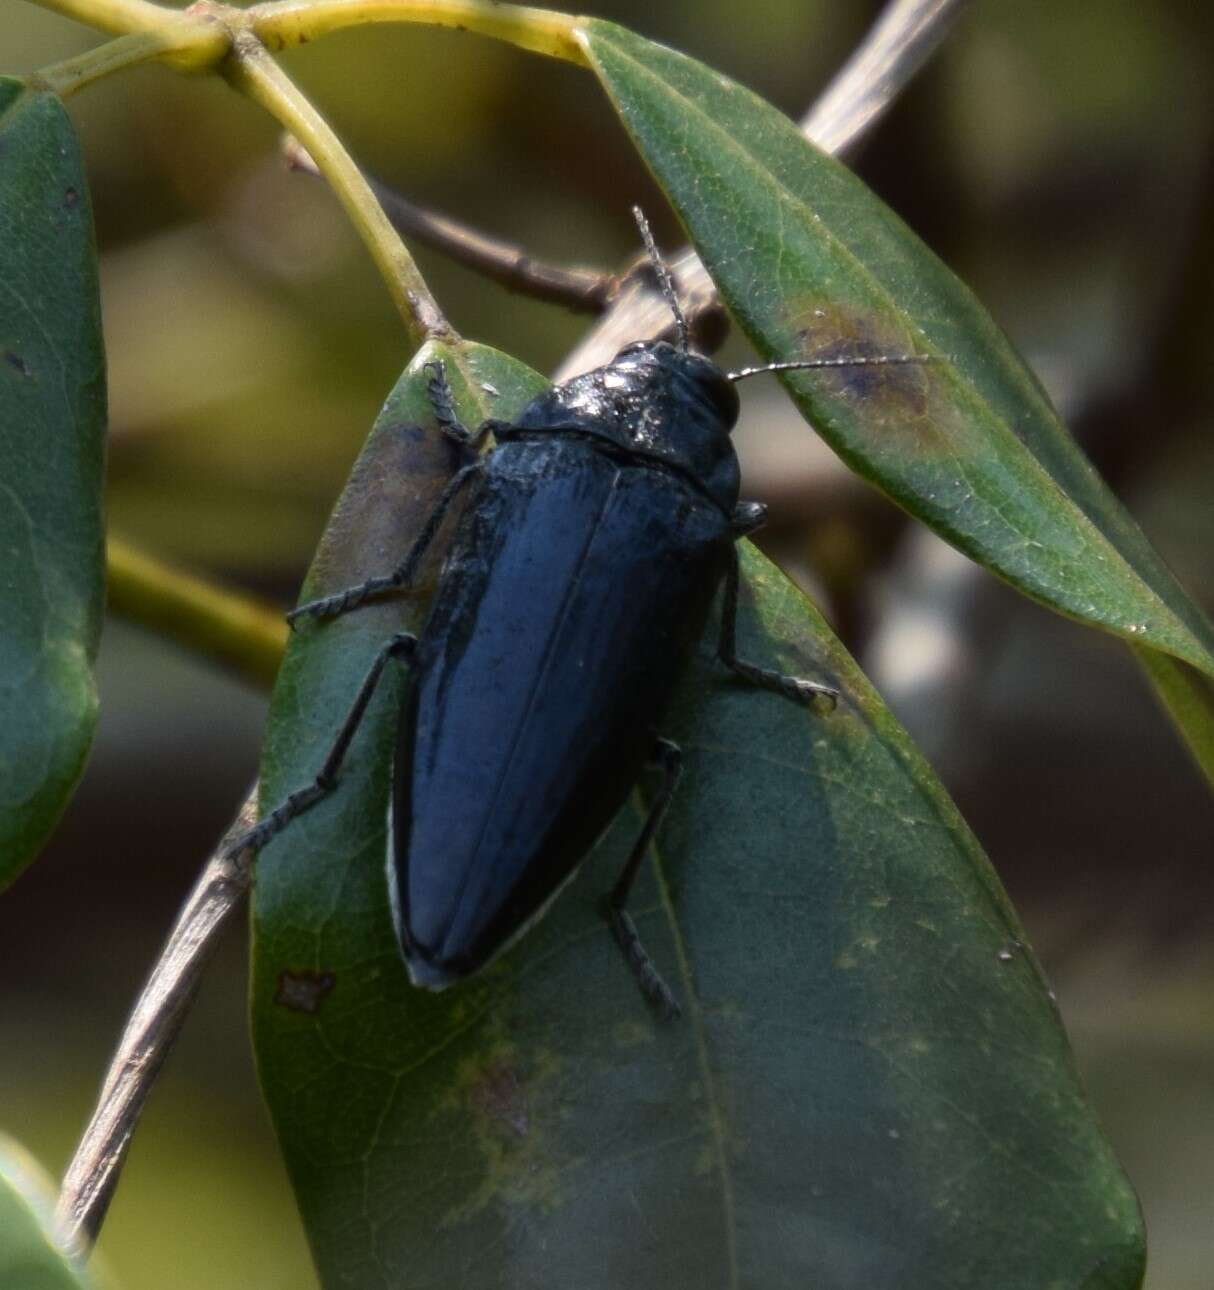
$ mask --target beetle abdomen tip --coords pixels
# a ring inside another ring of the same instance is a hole
[[[443,990],[461,980],[466,974],[446,965],[431,962],[414,954],[406,957],[406,964],[411,983],[416,987],[434,991]]]

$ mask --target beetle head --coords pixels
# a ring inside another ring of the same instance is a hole
[[[729,436],[738,419],[739,399],[726,374],[711,360],[665,342],[637,342],[621,350],[613,362],[594,374],[614,405],[615,439],[638,452],[664,460],[694,476],[726,511],[733,509],[738,486],[738,463]]]
[[[727,374],[710,359],[664,342],[638,341],[623,348],[608,369],[628,374],[628,378],[639,390],[643,385],[645,401],[651,406],[679,405],[696,410],[726,433],[732,432],[739,416],[739,399]]]
[[[641,342],[624,347],[612,362],[548,390],[527,406],[514,426],[496,431],[499,440],[538,433],[575,434],[602,440],[639,459],[659,460],[690,476],[728,513],[733,509],[738,487],[738,463],[729,436],[738,416],[738,399],[726,375],[709,360],[664,342]]]

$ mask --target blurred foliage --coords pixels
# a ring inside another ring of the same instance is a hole
[[[1214,1018],[1211,1014],[1214,818],[1197,777],[1121,652],[931,554],[890,507],[842,473],[776,393],[751,381],[740,439],[755,494],[774,503],[768,549],[813,580],[826,610],[936,765],[1007,882],[1056,985],[1095,1098],[1144,1201],[1152,1239],[1149,1290],[1207,1290],[1214,1256]],[[1214,16],[1181,0],[980,0],[856,161],[861,174],[961,274],[1029,356],[1090,453],[1199,601],[1214,606],[1211,345],[1214,340],[1214,173],[1211,168]],[[370,421],[407,357],[392,306],[323,186],[282,171],[273,126],[219,84],[149,68],[102,83],[73,102],[97,214],[112,395],[109,514],[116,528],[160,553],[288,598]],[[260,700],[124,630],[103,641],[99,751],[53,850],[0,901],[7,971],[0,1003],[6,1046],[0,1116],[50,1166],[65,1162],[133,994],[194,871],[253,773]],[[588,76],[468,35],[376,27],[296,50],[286,61],[359,158],[407,194],[555,258],[614,265],[636,252],[628,205],[639,199],[671,246],[676,227]],[[311,1272],[246,1059],[241,948],[222,955],[138,1138],[102,1242],[124,1286],[307,1288]],[[768,0],[739,21],[736,2],[652,5],[607,0],[590,8],[705,60],[798,116],[856,40],[878,6]],[[561,311],[521,300],[427,254],[421,267],[462,332],[550,369],[584,326]],[[92,34],[29,5],[4,6],[3,70],[29,70],[95,44]]]
[[[53,1181],[21,1146],[6,1135],[0,1135],[0,1285],[22,1290],[88,1290],[94,1283],[94,1277],[75,1265],[58,1249],[53,1235],[56,1188]]]
[[[103,601],[102,489],[106,412],[105,369],[91,211],[76,135],[61,100],[49,92],[28,92],[20,81],[0,77],[0,155],[3,159],[4,202],[0,212],[0,278],[6,303],[0,329],[4,363],[0,376],[0,459],[5,464],[0,513],[5,628],[0,657],[0,888],[6,886],[42,849],[82,773],[96,720],[97,698],[90,666],[99,640]]]

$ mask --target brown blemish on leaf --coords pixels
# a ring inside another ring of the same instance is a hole
[[[279,975],[274,999],[275,1003],[290,1010],[312,1014],[316,1014],[336,983],[336,976],[330,972],[299,971],[283,970]]]
[[[65,190],[64,197],[64,205],[70,208],[75,207],[79,201],[79,192],[73,187],[69,187]]]
[[[815,414],[825,418],[836,414],[863,418],[865,425],[890,436],[911,437],[918,448],[928,448],[937,437],[933,429],[933,391],[939,364],[933,361],[832,367],[793,375],[792,383],[812,392]],[[786,319],[795,341],[785,358],[812,360],[883,359],[908,357],[919,353],[909,332],[894,320],[824,297],[793,303]]]
[[[442,1112],[455,1118],[466,1132],[469,1128],[480,1156],[481,1172],[478,1182],[469,1189],[462,1203],[444,1215],[444,1226],[457,1225],[490,1205],[520,1206],[540,1213],[556,1209],[564,1199],[564,1180],[575,1161],[561,1139],[560,1060],[555,1054],[532,1048],[524,1056],[513,1043],[501,1041],[460,1062],[443,1102]]]
[[[455,447],[436,433],[429,433],[414,423],[399,421],[380,426],[361,454],[329,526],[305,592],[310,598],[325,595],[368,578],[390,572],[403,558],[428,517],[443,488],[460,464]],[[402,595],[418,603],[434,587],[445,544],[440,538],[423,562],[411,588]],[[368,608],[367,613],[395,622],[401,612],[399,600]],[[447,533],[461,507],[457,502],[444,528]]]
[[[29,366],[21,356],[11,351],[5,351],[4,356],[5,362],[22,376],[28,378],[32,375]]]
[[[475,1110],[495,1125],[504,1126],[520,1137],[527,1133],[529,1124],[525,1092],[516,1065],[505,1057],[497,1057],[479,1073],[469,1088],[470,1099]]]

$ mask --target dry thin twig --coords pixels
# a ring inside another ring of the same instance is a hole
[[[891,0],[865,39],[800,122],[803,132],[819,147],[835,156],[846,156],[871,129],[936,50],[971,0]]]
[[[222,856],[228,839],[256,824],[257,792],[255,784],[216,850],[203,869],[135,1005],[106,1076],[94,1114],[64,1176],[55,1220],[61,1242],[68,1250],[85,1251],[95,1240],[114,1190],[135,1127],[152,1086],[190,1008],[203,971],[232,913],[237,909],[250,883],[252,855],[248,851],[226,859]]]
[[[60,1196],[58,1218],[61,1239],[68,1248],[84,1251],[95,1239],[117,1182],[129,1143],[153,1083],[181,1027],[220,932],[250,885],[250,856],[246,853],[229,860],[220,860],[227,839],[256,822],[256,795],[253,791],[203,871],[139,997],[105,1079],[97,1107],[66,1174]],[[802,123],[809,137],[836,154],[848,150],[867,132],[934,50],[968,0],[892,0],[866,38]],[[670,325],[669,309],[660,296],[638,283],[622,290],[619,300],[587,340],[568,358],[557,377],[561,380],[609,360],[625,342],[662,334]],[[674,259],[673,272],[689,318],[718,307],[712,285],[695,255],[688,250]]]
[[[608,306],[620,287],[621,278],[613,273],[577,266],[558,265],[536,259],[516,245],[492,237],[450,217],[416,205],[392,188],[368,174],[364,176],[394,227],[404,235],[441,252],[511,290],[579,312],[600,313]],[[286,135],[281,149],[289,168],[320,179],[322,174],[306,149],[292,135]]]

